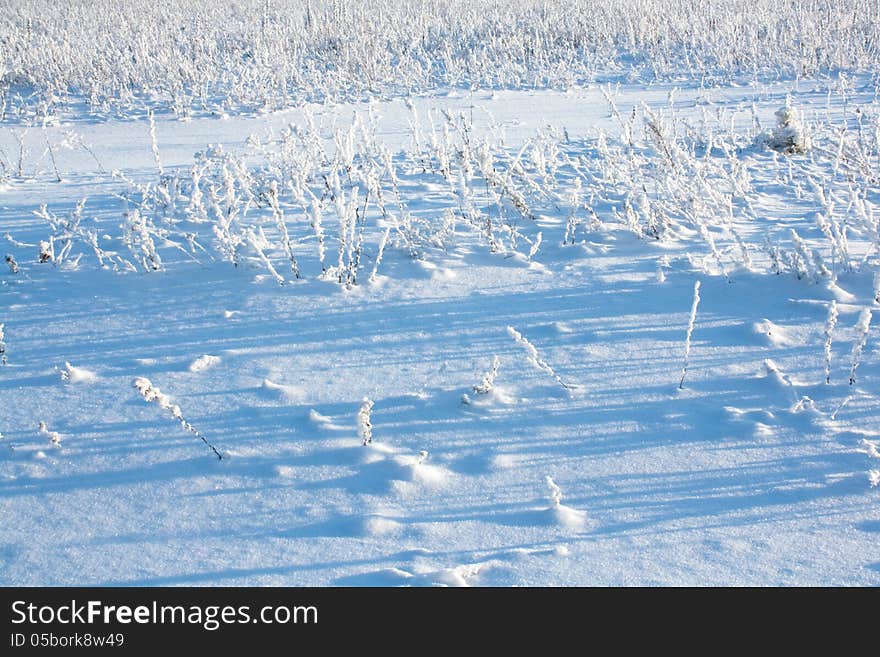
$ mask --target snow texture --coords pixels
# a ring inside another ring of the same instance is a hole
[[[876,428],[880,422],[880,350],[871,311],[876,305],[880,207],[876,80],[854,73],[846,80],[804,77],[772,83],[569,83],[567,90],[442,88],[412,97],[318,104],[286,110],[179,116],[168,112],[97,117],[66,106],[56,123],[25,130],[13,117],[0,125],[0,148],[23,168],[8,165],[0,192],[0,236],[17,266],[0,272],[0,583],[7,585],[743,585],[880,585],[880,495]]]

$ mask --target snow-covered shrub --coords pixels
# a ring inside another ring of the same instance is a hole
[[[786,105],[777,110],[775,114],[777,122],[775,127],[767,141],[768,146],[775,150],[787,153],[803,153],[809,150],[812,144],[812,139],[804,123],[802,112],[791,105],[790,99],[786,100]]]
[[[791,271],[799,280],[806,279],[816,283],[831,277],[831,273],[825,264],[820,252],[810,247],[794,228],[789,231],[794,249],[790,252],[783,252],[782,256]]]
[[[157,232],[152,222],[137,209],[133,209],[125,215],[123,234],[123,240],[134,259],[146,272],[159,271],[162,267],[162,260],[157,250],[156,243]]]

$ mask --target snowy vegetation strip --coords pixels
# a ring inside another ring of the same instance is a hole
[[[880,32],[874,3],[861,0],[802,2],[752,0],[744,13],[741,0],[720,0],[702,5],[697,12],[689,0],[581,0],[499,3],[486,0],[404,4],[388,0],[310,0],[248,0],[216,6],[204,0],[160,0],[128,6],[108,20],[108,2],[77,3],[60,11],[48,11],[41,0],[20,0],[4,5],[4,46],[0,109],[11,114],[24,102],[47,121],[57,109],[79,96],[93,113],[145,106],[166,109],[183,119],[202,111],[224,117],[234,108],[272,110],[308,101],[333,101],[369,93],[418,92],[436,88],[494,88],[525,84],[558,88],[622,69],[635,80],[680,79],[683,73],[708,82],[744,75],[776,79],[844,69],[870,71],[880,69]],[[797,147],[795,135],[780,131],[780,147]],[[779,118],[786,128],[797,121],[797,114],[785,112]],[[32,96],[15,93],[24,80],[35,89]]]

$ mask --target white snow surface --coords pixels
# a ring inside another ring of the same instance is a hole
[[[270,255],[284,286],[255,258],[237,267],[195,253],[199,264],[167,249],[159,271],[102,270],[88,246],[78,243],[60,266],[36,263],[36,246],[50,231],[32,212],[42,204],[60,216],[88,196],[84,217],[118,236],[130,185],[158,182],[146,118],[32,128],[31,177],[9,180],[0,192],[0,236],[22,271],[0,273],[0,309],[8,362],[0,370],[0,585],[880,585],[880,488],[875,446],[880,422],[880,358],[876,322],[871,325],[853,386],[848,384],[850,352],[861,310],[873,307],[871,236],[851,234],[849,246],[863,267],[834,270],[834,284],[772,274],[763,263],[734,267],[735,246],[723,251],[724,273],[684,237],[666,242],[640,238],[622,229],[578,230],[576,243],[562,246],[567,209],[555,199],[534,219],[544,238],[535,256],[492,253],[473,239],[411,258],[404,248],[390,244],[370,282],[380,234],[368,234],[361,279],[349,288],[321,278],[307,218],[292,237],[304,277],[294,279],[280,250]],[[463,92],[414,98],[426,129],[429,109],[471,113],[477,134],[501,140],[511,154],[548,123],[565,129],[572,154],[589,160],[599,128],[614,136],[621,130],[597,88],[550,91]],[[157,116],[157,139],[165,171],[187,175],[195,152],[215,143],[242,153],[249,134],[265,138],[302,119],[301,109],[263,115],[181,121]],[[828,103],[825,86],[802,81],[777,87],[680,90],[676,108],[694,121],[723,109],[745,133],[752,102],[766,127],[789,94],[809,118],[848,110]],[[795,229],[820,249],[815,203],[777,194],[786,156],[758,147],[741,155],[767,164],[752,169],[756,217],[737,224],[759,260],[762,236]],[[395,153],[411,147],[407,110],[400,100],[376,104],[377,139]],[[108,173],[118,168],[130,182],[98,171],[92,156],[74,148],[55,153],[64,182],[56,183],[40,146],[74,127]],[[643,102],[656,111],[666,107],[671,87],[630,85],[616,91],[622,116]],[[838,288],[846,293],[834,339],[832,384],[824,384],[823,334],[828,307]],[[432,177],[415,172],[405,178],[404,197],[428,214],[441,205]],[[326,141],[367,106],[312,106]],[[144,376],[174,401],[191,430],[140,397],[131,381]],[[678,389],[695,280],[702,285],[683,390]],[[562,389],[507,333],[515,326],[569,390]],[[372,444],[362,446],[357,413],[365,396],[371,400]],[[490,394],[473,394],[496,355],[502,363]],[[547,502],[547,476],[563,491],[562,504]],[[37,429],[41,420],[64,437],[54,446]],[[13,128],[3,127],[0,146],[14,151]],[[335,234],[328,225],[328,261],[336,262]],[[220,460],[194,435],[192,426],[220,451]],[[614,223],[610,206],[597,210],[603,222]],[[871,92],[850,101],[870,107]]]

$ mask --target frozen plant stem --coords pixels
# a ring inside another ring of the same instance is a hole
[[[5,324],[0,323],[0,365],[7,365],[7,359],[5,339]]]
[[[849,380],[850,385],[854,385],[856,371],[860,363],[863,350],[866,343],[872,317],[872,311],[869,309],[864,309],[861,313],[858,321],[856,325],[857,336],[853,345],[852,354],[851,370]]]
[[[696,319],[698,307],[700,300],[700,295],[699,293],[701,284],[700,281],[695,281],[694,290],[693,302],[691,310],[686,334],[684,360],[680,382],[679,389],[683,389],[685,379],[689,366],[689,357],[691,345],[691,341]]]
[[[567,390],[571,390],[573,386],[566,384],[551,367],[548,363],[541,358],[536,348],[519,332],[513,326],[507,326],[507,332],[512,338],[526,350],[529,362],[537,369],[547,374],[557,382],[561,386]]]
[[[301,278],[299,267],[293,251],[292,246],[283,212],[280,206],[277,182],[273,180],[270,184],[268,195],[269,202],[281,239],[282,245],[289,259],[291,271],[297,280]]]
[[[139,392],[146,402],[155,402],[163,409],[169,412],[172,417],[180,422],[181,426],[186,430],[192,433],[210,448],[220,461],[224,458],[220,453],[212,444],[208,442],[204,435],[194,427],[183,417],[182,412],[179,406],[172,403],[170,398],[153,385],[150,380],[143,377],[138,377],[133,380],[133,385]]]
[[[500,364],[500,359],[494,355],[491,369],[485,373],[480,383],[473,386],[473,391],[478,394],[488,394],[493,388]]]
[[[358,411],[357,416],[358,428],[360,437],[364,446],[372,442],[372,434],[371,411],[375,403],[365,396]]]
[[[562,490],[555,482],[551,476],[547,476],[546,481],[549,491],[549,498],[553,508],[557,508],[561,506],[562,494]]]
[[[370,276],[369,281],[373,282],[377,279],[378,269],[383,257],[384,252],[390,236],[391,226],[388,226],[382,236],[379,245],[372,272]]]
[[[836,326],[838,318],[837,300],[832,300],[829,307],[828,317],[826,323],[824,333],[825,378],[826,384],[830,384],[830,380],[831,368],[833,332]]]
[[[57,165],[54,152],[48,138],[45,138],[48,153],[52,164],[56,179],[58,183],[63,182],[59,171]]]
[[[152,152],[157,166],[160,177],[164,175],[164,170],[160,158],[153,110],[148,111],[149,130]]]

